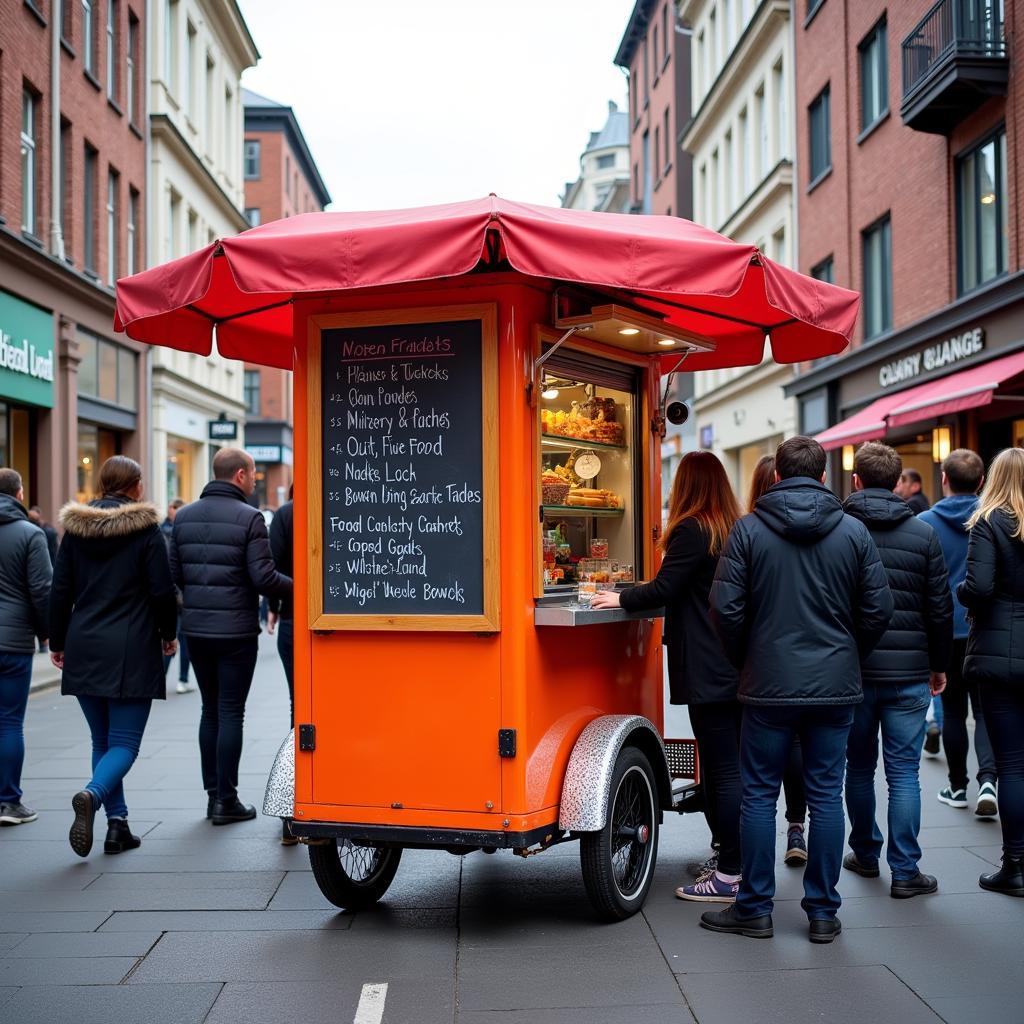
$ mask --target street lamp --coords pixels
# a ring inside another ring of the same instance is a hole
[[[951,450],[951,429],[947,426],[941,426],[932,429],[932,454],[933,462],[940,463],[948,456]]]

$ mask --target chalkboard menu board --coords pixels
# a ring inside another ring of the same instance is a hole
[[[309,436],[320,439],[319,481],[311,481],[311,490],[319,489],[319,601],[314,601],[313,628],[487,630],[497,629],[496,500],[495,402],[496,394],[495,309],[483,306],[318,317],[320,428]]]

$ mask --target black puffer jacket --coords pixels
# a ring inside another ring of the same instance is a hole
[[[973,681],[1024,687],[1024,541],[1012,536],[1017,524],[1014,518],[1000,509],[987,521],[982,519],[971,529],[968,550],[966,580],[958,587],[958,597],[967,610],[970,627],[963,675]]]
[[[719,558],[709,553],[708,538],[695,519],[686,519],[674,530],[656,577],[650,582],[625,589],[620,596],[621,607],[632,611],[665,607],[665,641],[667,648],[671,704],[700,704],[736,700],[739,681],[738,674],[725,655],[709,621],[709,593]]]
[[[952,601],[942,549],[935,531],[917,518],[905,501],[889,490],[870,488],[853,494],[843,503],[846,513],[863,522],[876,545],[894,601],[894,614],[884,635],[862,666],[862,680],[876,684],[926,682],[930,671],[945,672],[949,663],[952,646]]]
[[[120,699],[163,699],[166,692],[161,641],[176,638],[177,607],[156,507],[117,496],[106,496],[87,505],[71,503],[60,511],[64,533],[54,573],[50,609],[50,643],[52,650],[65,654],[61,693]]]
[[[48,632],[47,623],[51,576],[51,562],[47,547],[47,540],[42,530],[30,521],[24,507],[12,496],[0,493],[0,651],[22,654],[35,654],[35,638],[46,639]]]
[[[279,507],[274,516],[269,529],[269,536],[271,548],[276,567],[279,572],[289,577],[293,576],[293,501],[289,500]],[[290,592],[287,596],[270,602],[270,609],[279,614],[283,620],[292,620],[294,612],[292,596]]]
[[[276,571],[264,519],[259,510],[249,505],[241,489],[227,481],[214,481],[206,485],[199,500],[179,509],[174,520],[170,548],[171,573],[183,596],[182,631],[189,636],[233,638],[259,635],[259,595],[282,598],[291,595],[292,580]]]
[[[723,550],[710,595],[711,619],[726,652],[740,672],[739,700],[756,705],[835,705],[859,703],[863,698],[860,665],[885,632],[893,611],[893,601],[875,545],[863,524],[844,514],[839,499],[814,479],[798,477],[779,482],[758,500],[755,511],[737,522]]]

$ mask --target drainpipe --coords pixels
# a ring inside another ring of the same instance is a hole
[[[61,169],[60,99],[61,53],[60,35],[64,0],[55,0],[51,7],[51,82],[50,86],[51,140],[51,214],[49,247],[52,255],[63,261],[65,254],[61,217],[61,198],[62,190]]]

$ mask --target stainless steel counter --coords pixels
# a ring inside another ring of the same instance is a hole
[[[535,625],[546,626],[576,627],[626,621],[660,618],[664,616],[664,609],[660,608],[638,612],[629,612],[620,607],[599,609],[584,606],[573,600],[559,596],[560,597],[538,599],[535,609]]]

